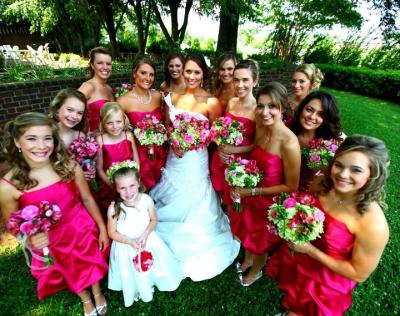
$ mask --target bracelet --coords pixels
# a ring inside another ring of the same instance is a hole
[[[252,188],[251,191],[251,195],[254,196],[256,195],[256,188]]]

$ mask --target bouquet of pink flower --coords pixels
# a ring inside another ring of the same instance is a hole
[[[151,253],[151,252],[141,249],[139,249],[138,253],[133,259],[133,265],[136,271],[141,272],[146,272],[150,269],[152,268],[154,261],[153,257]]]
[[[125,94],[133,89],[133,85],[128,83],[122,83],[121,86],[117,87],[114,88],[113,91],[115,98],[117,98]]]
[[[186,152],[187,151],[198,149],[207,146],[209,143],[209,121],[199,116],[185,112],[176,115],[172,125],[169,129],[169,141],[171,146],[177,149],[180,149]]]
[[[243,141],[243,130],[244,128],[242,123],[229,117],[220,117],[215,120],[210,130],[210,140],[218,145],[225,144],[229,144],[239,146]]]
[[[333,158],[337,149],[340,145],[341,141],[333,139],[328,140],[320,139],[313,139],[309,144],[309,146],[303,149],[302,153],[306,159],[308,168],[315,170],[320,170],[328,165]]]
[[[29,205],[20,210],[13,212],[10,216],[6,224],[7,229],[21,241],[25,246],[27,238],[37,233],[49,231],[52,225],[59,221],[61,217],[61,209],[55,204],[51,205],[48,201],[42,201],[37,205]],[[32,254],[37,258],[45,263],[46,267],[52,266],[53,259],[50,255],[48,246],[42,249],[44,257],[42,257]],[[26,253],[25,254],[28,266],[30,266]]]
[[[148,154],[150,159],[154,159],[154,145],[160,146],[167,140],[166,129],[164,125],[154,116],[147,115],[144,119],[138,122],[134,130],[134,134],[142,146],[148,146]]]
[[[87,172],[86,176],[91,180],[91,186],[93,190],[97,192],[99,189],[98,184],[95,178],[96,176],[96,156],[99,149],[99,146],[96,141],[94,137],[89,136],[84,138],[83,137],[79,137],[72,142],[68,150],[74,155],[74,158],[79,164],[82,167],[83,171]]]
[[[325,219],[325,215],[320,209],[315,206],[316,200],[312,195],[303,193],[294,193],[290,194],[282,193],[280,195],[273,198],[274,204],[272,204],[268,210],[268,216],[269,224],[266,226],[269,231],[278,235],[283,239],[295,243],[305,243],[314,240],[320,236],[323,231],[323,223]]]
[[[232,160],[227,166],[224,173],[225,175],[225,179],[229,185],[233,187],[250,188],[255,188],[260,181],[262,180],[263,176],[256,164],[255,160],[242,159],[239,157]],[[239,212],[243,209],[241,208],[240,199],[234,200],[233,207],[234,211]]]

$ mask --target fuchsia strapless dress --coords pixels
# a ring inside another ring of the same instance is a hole
[[[99,281],[107,274],[108,268],[104,255],[99,249],[98,237],[99,233],[95,222],[81,201],[79,191],[74,181],[66,182],[60,181],[46,187],[28,192],[24,192],[19,199],[19,205],[20,209],[28,205],[37,204],[44,200],[49,201],[50,204],[56,204],[60,207],[62,214],[60,221],[53,225],[48,233],[50,254],[56,262],[50,267],[43,270],[31,270],[32,274],[37,280],[37,286],[38,298],[42,299],[47,296],[67,288],[71,292],[76,294],[81,292],[91,285]],[[43,267],[44,263],[32,257],[32,267]],[[42,251],[36,253],[42,256]]]
[[[235,212],[231,206],[229,209],[229,216],[231,224],[231,229],[234,235],[238,237],[244,248],[255,254],[260,255],[272,251],[280,245],[281,238],[267,231],[267,209],[272,203],[272,196],[260,195],[261,196],[241,197],[242,212]],[[257,146],[253,150],[250,154],[249,159],[257,161],[257,165],[264,174],[264,178],[259,182],[258,187],[269,187],[281,184],[283,175],[283,166],[281,158],[278,155],[272,154]]]
[[[341,316],[346,310],[350,308],[352,301],[352,290],[356,286],[356,282],[338,274],[309,256],[301,253],[291,254],[288,249],[285,242],[272,257],[269,262],[266,269],[267,275],[277,280],[279,289],[285,293],[282,303],[284,307],[300,316]],[[311,243],[318,248],[333,258],[343,260],[347,260],[351,258],[354,241],[354,236],[347,228],[345,224],[325,213],[326,218],[324,224],[324,233],[322,237]],[[320,203],[318,207],[322,210]]]
[[[149,159],[149,152],[147,146],[142,146],[138,140],[136,143],[140,162],[140,179],[142,184],[149,190],[155,186],[159,181],[161,177],[161,170],[164,166],[166,161],[167,153],[167,147],[166,143],[162,146],[154,146],[154,159]],[[155,116],[159,121],[163,122],[164,120],[162,111],[160,107],[148,112],[130,112],[126,113],[133,128],[135,128],[136,124],[140,121],[144,119],[148,115]]]
[[[95,132],[97,130],[100,123],[100,111],[104,104],[110,101],[109,100],[101,99],[100,99],[93,102],[89,103],[88,102],[87,108],[88,106],[88,115],[89,129],[91,132]]]
[[[230,197],[230,187],[225,179],[224,173],[226,166],[221,160],[217,149],[213,154],[210,166],[211,181],[213,186],[214,190],[219,193],[224,204],[229,205],[233,203]],[[227,112],[225,116],[229,117],[242,123],[244,127],[243,136],[243,142],[240,146],[244,146],[251,145],[254,141],[256,126],[255,122],[247,118],[238,116]],[[247,159],[250,153],[243,153],[237,156]]]
[[[103,156],[103,167],[104,173],[114,162],[121,162],[125,160],[133,160],[132,142],[126,138],[119,143],[113,144],[103,144],[102,148],[101,148]],[[104,217],[107,218],[107,211],[110,204],[116,197],[116,192],[114,188],[109,186],[101,180],[100,183],[100,187],[97,198],[99,206]]]

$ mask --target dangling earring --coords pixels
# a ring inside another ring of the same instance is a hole
[[[16,147],[18,148],[18,152],[21,153],[22,151],[20,147]]]

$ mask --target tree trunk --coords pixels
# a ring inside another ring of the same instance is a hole
[[[231,53],[236,54],[239,22],[239,12],[236,7],[232,4],[230,4],[230,13],[228,14],[221,10],[220,11],[220,21],[218,37],[217,46],[217,52],[222,53],[227,53],[227,52]]]

